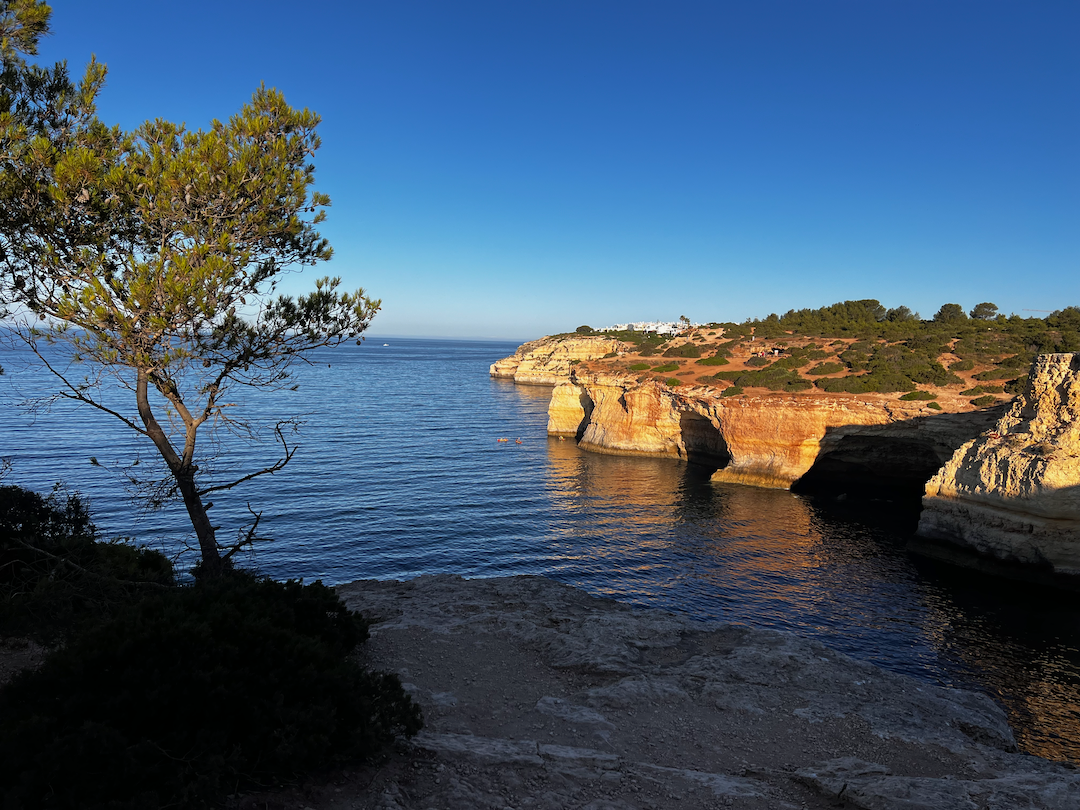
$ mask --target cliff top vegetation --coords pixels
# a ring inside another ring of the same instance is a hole
[[[889,310],[874,299],[840,302],[817,309],[802,309],[737,323],[716,322],[669,337],[650,333],[578,330],[572,336],[591,334],[617,338],[629,345],[621,355],[591,362],[665,383],[676,368],[684,383],[716,386],[726,391],[756,388],[784,392],[813,391],[835,394],[878,394],[917,402],[910,392],[925,391],[918,399],[939,400],[952,410],[997,404],[1020,390],[1031,362],[1037,354],[1080,351],[1080,307],[1069,306],[1041,318],[999,314],[996,304],[981,302],[968,311],[955,302],[943,305],[931,319],[924,319],[904,305]]]

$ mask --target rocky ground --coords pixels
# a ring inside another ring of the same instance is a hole
[[[472,580],[439,575],[402,582],[357,582],[339,589],[348,603],[375,621],[364,655],[370,667],[397,672],[425,711],[425,731],[367,769],[330,775],[322,783],[236,798],[238,807],[406,810],[496,808],[639,810],[650,808],[792,808],[941,809],[1080,808],[1080,769],[1018,753],[1002,711],[985,696],[939,688],[886,672],[791,635],[727,625],[697,623],[667,612],[638,610],[536,577]]]

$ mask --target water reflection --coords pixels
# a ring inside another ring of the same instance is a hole
[[[1080,764],[1080,609],[1074,596],[1011,582],[932,561],[916,562],[922,578],[924,598],[932,613],[927,629],[943,662],[974,679],[1007,708],[1021,749],[1054,759],[1066,759]]]
[[[709,470],[670,460],[597,455],[580,452],[573,441],[548,441],[545,485],[554,515],[548,540],[549,575],[623,601],[684,611],[698,618],[740,622],[808,634],[851,655],[929,681],[986,691],[1004,704],[1023,750],[1080,763],[1080,612],[1070,596],[1051,602],[1025,589],[916,558],[905,550],[913,525],[913,512],[881,503],[843,505],[781,491],[709,483]]]

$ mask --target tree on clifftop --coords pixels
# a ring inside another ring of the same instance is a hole
[[[959,304],[953,303],[945,303],[935,314],[933,320],[939,323],[953,323],[967,320],[967,316],[963,309]]]
[[[24,63],[47,28],[49,8],[40,0],[0,0],[3,70],[0,80],[0,298],[18,313],[20,336],[37,352],[44,341],[66,347],[71,359],[84,364],[78,371],[38,353],[60,384],[59,397],[90,405],[151,440],[167,469],[150,491],[155,501],[180,496],[198,538],[203,574],[216,577],[229,557],[255,539],[258,516],[225,544],[208,517],[206,496],[281,469],[295,453],[284,432],[296,420],[286,419],[273,426],[281,454],[272,464],[218,482],[210,479],[200,431],[251,438],[257,428],[233,414],[228,398],[238,386],[279,389],[287,385],[290,366],[311,349],[359,338],[380,306],[362,291],[340,292],[338,279],[319,279],[312,293],[294,298],[274,295],[281,276],[291,268],[329,260],[332,250],[316,229],[330,200],[313,189],[317,115],[289,107],[280,93],[263,88],[228,122],[214,121],[206,132],[156,119],[129,133],[103,125],[95,115],[95,99],[105,79],[105,67],[92,61],[80,83],[71,82],[63,62],[48,70]],[[105,395],[111,388],[131,395],[126,409]]]

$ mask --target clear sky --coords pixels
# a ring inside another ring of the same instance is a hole
[[[77,74],[94,53],[111,71],[98,108],[103,120],[130,128],[157,116],[198,128],[237,111],[261,81],[322,116],[317,186],[334,200],[323,231],[336,250],[332,262],[289,280],[293,291],[307,290],[315,273],[337,275],[384,301],[371,334],[531,339],[540,335],[629,320],[737,321],[846,299],[873,298],[931,316],[942,303],[995,302],[1005,313],[1080,305],[1080,2],[1029,0],[725,0],[633,2],[629,0],[319,0],[53,0],[52,35],[41,45],[41,61],[67,60]]]

